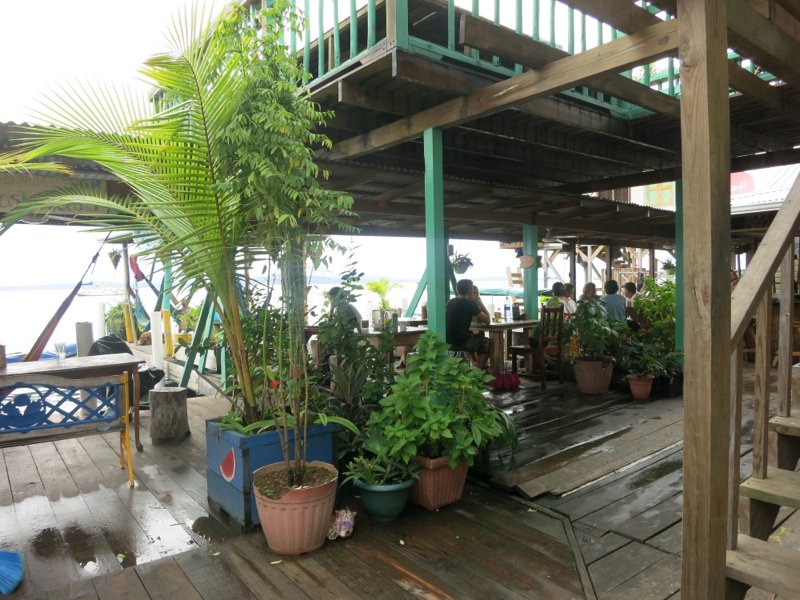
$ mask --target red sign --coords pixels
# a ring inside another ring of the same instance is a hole
[[[730,190],[731,196],[747,194],[753,193],[755,190],[754,181],[751,175],[746,172],[739,172],[737,173],[731,173],[730,178]]]

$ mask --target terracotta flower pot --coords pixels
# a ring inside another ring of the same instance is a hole
[[[641,376],[637,375],[628,375],[628,381],[633,398],[638,399],[646,399],[650,397],[654,378],[652,375]]]
[[[296,555],[310,552],[319,548],[324,544],[333,511],[338,477],[338,470],[330,464],[315,461],[306,463],[308,467],[318,467],[330,471],[331,479],[320,486],[299,488],[291,490],[280,499],[273,499],[262,495],[255,485],[259,475],[285,469],[284,463],[276,463],[259,468],[254,473],[254,495],[256,499],[258,513],[267,543],[272,552],[284,555]]]
[[[456,469],[449,469],[448,464],[448,457],[443,457],[432,459],[418,456],[413,459],[422,465],[417,473],[419,479],[412,488],[410,501],[431,510],[437,509],[460,500],[465,483],[468,469],[466,462],[462,462]]]

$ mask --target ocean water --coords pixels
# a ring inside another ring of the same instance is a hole
[[[15,289],[4,289],[0,291],[0,343],[5,345],[7,354],[28,351],[71,290],[70,286],[51,288],[34,287]],[[123,300],[122,294],[111,293],[100,295],[79,295],[75,297],[57,327],[46,346],[46,350],[52,350],[55,342],[75,343],[76,338],[76,323],[89,321],[93,326],[93,334],[96,339],[102,331],[99,327],[105,328],[99,312]],[[146,306],[154,306],[155,296],[150,290],[140,290]]]

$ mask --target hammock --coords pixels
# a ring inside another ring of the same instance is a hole
[[[31,349],[21,362],[37,361],[41,356],[48,342],[61,319],[82,287],[83,281],[86,276],[95,264],[100,253],[99,248],[84,273],[73,289],[60,305],[56,312],[47,324],[33,345]]]

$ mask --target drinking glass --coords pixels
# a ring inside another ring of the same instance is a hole
[[[57,363],[62,365],[65,361],[66,355],[66,342],[57,342],[54,344],[55,350]]]

